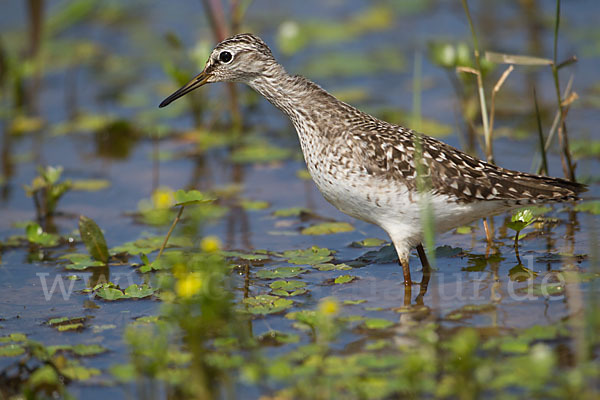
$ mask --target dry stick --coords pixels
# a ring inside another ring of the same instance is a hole
[[[560,112],[560,121],[558,131],[559,141],[561,148],[561,160],[565,177],[571,181],[575,181],[575,175],[574,168],[571,159],[566,124],[565,120],[566,115],[561,96],[558,72],[557,52],[558,40],[558,35],[560,23],[560,0],[556,0],[556,11],[554,32],[553,55],[553,64],[551,65],[554,81],[558,105]]]
[[[477,37],[469,10],[468,5],[466,0],[462,0],[462,4],[466,14],[470,28],[473,40],[474,48],[475,63],[478,74],[476,74],[480,104],[483,128],[485,137],[486,157],[488,162],[493,163],[493,156],[491,144],[492,141],[490,128],[488,122],[488,117],[485,96],[481,72],[480,55]]]
[[[533,95],[535,107],[536,116],[540,146],[542,158],[542,169],[545,175],[548,175],[548,166],[545,148],[544,141],[541,119],[537,98],[536,90],[534,85],[533,90]]]
[[[512,70],[515,68],[511,65],[502,75],[495,86],[494,91],[492,97],[492,107],[490,123],[490,133],[493,128],[494,115],[495,101],[495,94],[500,88]],[[493,240],[492,232],[489,227],[488,223],[487,218],[483,218],[484,230],[486,235],[486,239],[489,246]],[[477,76],[479,81],[481,75],[479,71],[473,68],[469,67],[458,67],[455,69],[459,72],[469,73]],[[492,151],[491,141],[488,147],[486,143],[486,150],[489,149],[489,154],[493,154]],[[488,159],[489,162],[493,163],[493,157],[491,161]]]
[[[159,260],[164,250],[165,249],[169,239],[176,225],[180,220],[180,218],[185,207],[185,206],[181,205],[178,213],[169,230],[161,247],[158,255],[155,261]]]
[[[547,138],[545,142],[544,149],[547,153],[551,145],[558,127],[560,120],[561,115],[560,110],[557,110]],[[574,75],[571,75],[564,92],[563,95],[564,98],[570,98],[574,94],[571,93],[574,77]],[[541,164],[534,168],[537,174],[540,174],[542,170]]]
[[[493,89],[491,99],[490,120],[489,124],[490,136],[492,136],[494,124],[495,116],[495,101],[496,95],[510,74],[514,69],[513,65],[509,65],[509,66],[503,73],[497,82]]]

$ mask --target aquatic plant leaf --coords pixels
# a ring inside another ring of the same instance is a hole
[[[358,278],[356,276],[348,275],[342,275],[335,278],[334,281],[335,284],[344,284],[349,283]]]
[[[110,180],[102,179],[88,179],[84,180],[72,180],[71,190],[82,191],[93,192],[102,190],[108,188],[111,184]]]
[[[296,311],[288,313],[285,316],[286,319],[294,320],[301,323],[305,324],[311,327],[314,327],[317,321],[317,312],[313,310],[299,310],[301,311]]]
[[[260,270],[256,272],[256,276],[261,279],[265,279],[288,278],[295,277],[307,271],[300,267],[279,267],[271,270],[267,269]]]
[[[535,216],[530,208],[524,208],[519,210],[511,216],[511,221],[506,224],[507,227],[511,229],[516,231],[520,231],[531,224],[535,220]]]
[[[575,211],[583,212],[587,212],[592,214],[599,215],[600,213],[600,201],[595,200],[597,201],[590,201],[578,204],[574,207]]]
[[[317,246],[310,247],[312,248],[301,250],[291,250],[283,252],[283,257],[287,259],[289,263],[296,264],[304,264],[313,265],[327,263],[333,259],[332,250],[325,248],[321,248]]]
[[[123,243],[122,245],[116,246],[110,249],[111,254],[127,253],[131,255],[148,254],[160,249],[164,240],[164,236],[150,236],[152,237],[141,238],[135,241]],[[182,236],[170,237],[167,248],[178,247],[186,248],[187,247],[193,247],[193,241],[188,237]]]
[[[112,287],[104,286],[99,289],[95,291],[96,296],[97,296],[105,300],[112,301],[119,300],[127,297],[125,295],[121,290]]]
[[[289,299],[284,299],[276,296],[266,295],[260,295],[244,299],[244,303],[248,305],[247,311],[253,314],[259,314],[263,315],[277,313],[289,308],[293,305],[293,301]]]
[[[90,356],[99,354],[109,351],[104,347],[97,344],[77,344],[72,347],[72,351],[76,354],[80,356]]]
[[[297,281],[277,280],[279,281],[272,282],[269,286],[273,289],[294,290],[300,288],[306,287],[306,283],[302,281]]]
[[[382,245],[386,243],[386,241],[378,238],[367,238],[360,241],[358,241],[352,242],[350,246],[353,247],[359,248],[366,247],[377,247]]]
[[[302,229],[301,233],[305,235],[321,235],[330,234],[353,231],[354,227],[350,224],[346,222],[328,222],[315,225]]]
[[[457,228],[456,228],[455,232],[458,234],[468,234],[472,233],[472,229],[473,230],[471,226],[461,226]]]
[[[365,303],[368,300],[362,299],[358,299],[360,300],[344,300],[343,303],[345,305],[357,305]]]
[[[378,318],[370,318],[365,320],[364,321],[364,325],[369,329],[386,329],[394,325],[395,323],[386,319]]]
[[[23,342],[27,340],[27,336],[25,334],[21,333],[12,333],[8,335],[0,337],[0,344],[4,343],[17,342]]]
[[[186,191],[181,189],[176,191],[173,195],[175,203],[174,206],[185,206],[195,204],[205,203],[210,202],[216,199],[209,197],[197,190],[192,190]]]
[[[66,366],[59,368],[60,372],[69,379],[82,381],[87,380],[94,376],[98,375],[102,372],[95,368],[88,368],[81,365],[73,360],[69,360]]]
[[[242,260],[253,261],[258,261],[256,262],[265,261],[270,258],[266,251],[257,250],[253,253],[245,253],[238,251],[222,251],[221,254],[226,257],[231,258]]]
[[[145,284],[141,285],[133,284],[129,286],[124,290],[124,295],[128,298],[142,298],[150,296],[157,290]]]
[[[240,201],[240,205],[241,205],[243,209],[251,211],[260,210],[266,209],[270,207],[270,203],[266,201],[256,201],[244,199]]]
[[[283,332],[275,330],[271,330],[264,333],[257,337],[258,342],[262,345],[279,345],[283,344],[296,343],[300,341],[300,336],[296,334]]]
[[[109,369],[110,374],[120,383],[125,383],[130,382],[136,379],[138,374],[135,366],[129,362],[125,364],[118,364],[112,365]]]
[[[49,365],[43,365],[31,373],[31,375],[27,381],[27,384],[32,387],[60,387],[63,383],[56,370],[53,366]]]
[[[59,257],[59,259],[65,259],[71,262],[64,267],[68,270],[83,270],[91,267],[102,266],[106,264],[100,261],[96,261],[91,259],[90,255],[86,254],[78,253],[71,253]]]
[[[9,344],[0,346],[0,357],[11,357],[18,356],[24,353],[25,349],[20,345],[12,343]]]
[[[39,245],[43,247],[51,247],[55,246],[59,244],[59,237],[58,235],[45,232],[43,230],[39,224],[31,222],[27,225],[26,230],[26,236],[28,241]]]
[[[109,254],[106,242],[103,233],[96,223],[91,219],[81,215],[79,219],[79,229],[80,235],[88,251],[93,258],[106,264],[109,258]]]
[[[80,317],[64,317],[52,318],[46,323],[50,326],[54,326],[53,327],[65,324],[70,324],[79,323],[84,321],[88,318],[84,316]]]
[[[339,264],[325,263],[323,264],[319,264],[314,266],[314,268],[320,271],[329,271],[336,270],[341,271],[346,270],[350,270],[353,268],[352,267],[346,264],[343,263]]]
[[[306,283],[301,281],[292,281],[280,280],[271,283],[270,286],[274,295],[287,297],[300,295],[307,292]]]
[[[282,209],[274,211],[273,214],[276,217],[297,217],[304,213],[308,213],[312,212],[308,209],[303,207],[292,207],[290,208]]]
[[[66,324],[58,325],[57,327],[58,331],[65,331],[78,330],[82,328],[83,328],[84,325],[81,323],[74,323],[72,324]]]

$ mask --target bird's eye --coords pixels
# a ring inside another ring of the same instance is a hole
[[[232,59],[233,57],[231,53],[227,51],[224,51],[219,54],[219,60],[224,63],[229,63]]]

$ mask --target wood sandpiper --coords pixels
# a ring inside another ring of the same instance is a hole
[[[380,120],[339,100],[316,84],[301,76],[290,76],[273,56],[271,51],[262,39],[252,34],[239,34],[222,41],[214,48],[202,72],[162,102],[160,108],[204,84],[216,82],[239,82],[247,84],[263,96],[290,118],[297,132],[308,170],[324,198],[341,211],[353,217],[378,225],[388,233],[396,249],[403,272],[405,285],[411,285],[409,255],[412,248],[416,247],[424,269],[429,267],[421,242],[423,237],[422,207],[428,203],[433,213],[436,232],[440,233],[468,223],[526,205],[577,200],[578,194],[586,189],[585,185],[561,179],[535,175],[504,169],[471,156],[435,139],[403,127]]]

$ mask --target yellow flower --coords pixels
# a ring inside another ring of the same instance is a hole
[[[168,208],[172,206],[174,202],[173,192],[170,188],[166,187],[160,187],[152,193],[151,197],[153,206],[160,209]]]
[[[200,247],[202,251],[207,252],[215,252],[219,250],[221,246],[220,239],[215,236],[208,236],[204,238],[203,238],[200,244]]]
[[[203,281],[198,273],[189,273],[177,281],[175,287],[175,291],[178,296],[184,298],[189,298],[199,293],[202,288]]]
[[[326,297],[328,298],[325,298],[320,301],[318,309],[321,314],[328,316],[334,316],[338,314],[339,312],[339,305],[336,299],[331,297]]]

